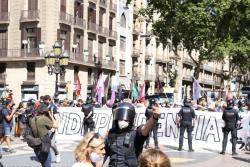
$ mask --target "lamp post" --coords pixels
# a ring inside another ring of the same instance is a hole
[[[68,64],[69,58],[69,56],[68,52],[64,51],[62,51],[62,45],[60,41],[56,41],[54,45],[53,46],[53,51],[45,55],[45,63],[48,67],[48,71],[49,75],[57,74],[56,75],[55,86],[55,88],[54,98],[57,98],[58,94],[58,75],[65,75],[65,66],[69,65]]]

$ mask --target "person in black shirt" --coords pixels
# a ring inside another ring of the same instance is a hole
[[[89,95],[89,98],[88,96],[84,105],[82,105],[82,111],[84,114],[83,127],[84,125],[84,136],[87,132],[92,131],[93,131],[95,126],[94,127],[95,123],[93,119],[93,101],[91,97]]]
[[[223,119],[225,123],[225,127],[223,129],[222,127],[223,134],[222,151],[219,153],[223,155],[225,154],[228,138],[229,131],[230,133],[231,131],[232,141],[232,153],[233,155],[237,155],[236,150],[237,131],[237,123],[240,118],[239,119],[238,111],[234,109],[233,108],[234,104],[234,100],[232,99],[228,99],[227,102],[227,107],[223,113],[222,118]]]
[[[179,129],[180,127],[179,145],[178,151],[182,151],[183,143],[184,134],[185,130],[187,130],[188,136],[188,140],[189,152],[193,152],[194,151],[192,147],[192,133],[194,125],[195,113],[193,109],[191,107],[191,100],[186,98],[185,100],[184,98],[184,105],[181,109],[178,114],[177,125]]]
[[[146,116],[146,120],[148,120],[152,117],[153,113],[153,107],[158,100],[154,98],[153,98],[149,100],[149,105],[146,110],[145,115]],[[156,150],[157,149],[159,149],[158,143],[158,139],[157,135],[158,131],[158,125],[159,127],[158,120],[150,133],[151,134],[153,131],[153,137]],[[152,135],[149,135],[149,136],[146,141],[146,144],[145,148],[148,148],[150,140],[150,136]]]
[[[122,102],[117,105],[113,112],[113,124],[112,129],[109,130],[107,138],[105,144],[106,158],[110,156],[109,167],[119,166],[120,167],[138,167],[138,158],[143,149],[143,146],[147,138],[149,133],[152,129],[157,121],[160,115],[159,106],[153,106],[153,113],[150,119],[145,123],[147,124],[137,127],[133,127],[135,116],[135,107],[130,103],[126,102]]]

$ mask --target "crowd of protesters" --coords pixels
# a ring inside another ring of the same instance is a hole
[[[15,104],[13,100],[13,93],[11,90],[7,90],[1,99],[0,104],[1,117],[0,118],[0,157],[2,157],[3,150],[2,147],[2,143],[6,143],[7,147],[4,151],[9,153],[13,153],[17,152],[13,148],[11,142],[13,140],[13,136],[19,137],[23,140],[23,134],[27,125],[27,121],[31,117],[37,116],[38,118],[41,117],[40,122],[36,125],[33,119],[33,130],[39,126],[38,136],[42,132],[42,135],[49,134],[52,136],[51,147],[55,155],[57,164],[60,162],[60,155],[55,138],[58,126],[59,126],[58,107],[82,107],[82,112],[87,101],[81,99],[73,100],[66,99],[62,100],[54,99],[54,103],[49,95],[41,96],[39,100],[29,99],[31,100],[20,102],[14,109]],[[84,134],[86,135],[76,148],[75,153],[75,157],[77,161],[73,166],[76,167],[86,164],[90,167],[93,163],[97,166],[101,166],[100,159],[105,153],[102,146],[104,139],[101,137],[97,137],[91,132]],[[159,164],[164,164],[163,167],[167,167],[171,166],[168,157],[160,151],[156,149],[151,149],[142,153],[138,160],[139,160],[138,164],[142,167],[156,166],[152,162]],[[192,108],[203,111],[222,112],[225,110],[226,106],[225,100],[221,99],[212,100],[204,97],[196,101],[192,101]],[[122,101],[132,103],[133,103],[136,108],[145,107],[149,106],[149,100],[143,99],[133,101],[129,99],[122,99],[124,100],[116,99],[112,104],[108,100],[106,104],[99,104],[95,99],[91,99],[91,106],[98,108],[104,107],[113,108],[115,104]],[[239,111],[249,111],[248,104],[246,97],[238,97],[240,98],[230,97],[234,98],[235,106]],[[170,108],[178,106],[177,104],[170,104],[167,98],[163,100],[159,100],[162,107]],[[51,156],[50,152],[47,161],[42,164],[44,167],[51,163]],[[48,128],[44,129],[44,124],[46,124]],[[99,140],[92,140],[96,137]]]

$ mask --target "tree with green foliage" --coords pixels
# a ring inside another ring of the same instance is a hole
[[[172,49],[178,57],[178,46],[183,46],[187,52],[187,53],[196,65],[195,72],[195,78],[199,78],[200,66],[206,61],[220,61],[224,60],[224,56],[231,56],[236,60],[239,55],[243,55],[242,60],[249,57],[249,35],[248,31],[249,23],[249,0],[171,0],[148,0],[148,4],[146,8],[140,10],[140,14],[144,17],[147,22],[152,22],[152,34],[158,37],[159,41],[165,45],[169,45],[169,41],[171,41]],[[194,51],[199,51],[199,56],[197,60],[190,54]],[[155,15],[157,15],[158,19],[154,19]],[[242,63],[239,61],[238,67]]]

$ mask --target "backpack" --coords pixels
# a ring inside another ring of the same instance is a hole
[[[37,157],[40,162],[44,162],[46,161],[50,150],[51,144],[51,138],[49,134],[46,135],[40,138],[35,136],[30,125],[30,119],[27,124],[24,132],[23,136],[27,143],[29,147],[33,148],[35,153]],[[35,121],[37,133],[38,135],[39,133],[37,126],[37,117],[35,117]]]

